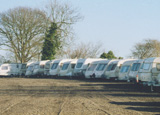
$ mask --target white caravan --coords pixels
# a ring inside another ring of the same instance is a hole
[[[94,73],[96,68],[101,61],[108,61],[104,59],[101,60],[97,61],[93,61],[88,67],[85,73],[85,78],[89,78],[87,79],[91,78],[95,78],[95,73]]]
[[[31,63],[27,63],[27,69],[25,75],[27,77],[28,77],[32,76],[34,67],[34,62],[29,62]]]
[[[140,60],[135,60],[132,65],[130,72],[129,70],[128,78],[128,82],[136,82],[136,77],[138,74],[138,72],[143,63],[144,60],[142,59],[138,59]]]
[[[160,57],[154,57],[150,58],[144,59],[144,61],[138,73],[137,80],[137,82],[139,82],[144,85],[152,86],[156,86],[156,83],[157,85],[159,81],[158,77],[158,74],[160,74]]]
[[[106,60],[100,61],[100,62],[96,68],[94,72],[95,76],[95,78],[103,78],[104,76],[104,74],[108,66],[111,62],[116,61],[115,59],[111,60]]]
[[[49,72],[51,65],[54,61],[55,60],[53,60],[46,62],[46,64],[44,66],[44,74],[45,76],[49,76]]]
[[[12,64],[2,64],[0,67],[0,76],[12,76],[10,77],[15,76],[21,76],[25,75],[26,69],[26,64],[14,63],[10,63]]]
[[[132,65],[135,60],[132,60],[124,62],[121,68],[119,73],[118,80],[123,80],[127,81],[128,79],[128,75],[131,69]]]
[[[121,60],[117,60],[112,62],[108,65],[107,69],[104,74],[104,76],[106,79],[110,79],[117,80],[119,75],[119,72],[123,63],[129,60],[132,60],[130,59],[125,59]]]
[[[53,65],[52,63],[49,71],[50,76],[58,76],[60,70],[63,65],[63,63],[71,60],[72,59],[56,59],[58,60],[54,60]]]
[[[35,62],[34,65],[33,71],[32,75],[35,76],[43,76],[44,74],[44,67],[47,62],[49,62],[49,60],[42,60],[44,61]]]
[[[74,70],[73,74],[74,72],[74,77],[84,77],[86,70],[90,64],[94,61],[97,61],[102,59],[98,59],[88,58],[86,59],[78,59],[77,63],[74,69]]]
[[[77,59],[75,59],[68,61],[64,62],[62,67],[59,72],[58,76],[68,77],[72,77],[73,75],[73,71],[75,66],[77,62]]]

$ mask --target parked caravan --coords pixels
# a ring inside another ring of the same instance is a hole
[[[2,64],[0,67],[0,76],[21,76],[25,75],[26,69],[26,64],[14,63],[10,63],[12,64]]]
[[[94,61],[102,60],[100,59],[96,59],[88,58],[86,59],[78,59],[77,63],[74,69],[74,70],[73,74],[74,72],[74,77],[84,77],[85,75],[86,70],[90,64]]]
[[[27,77],[31,77],[33,75],[33,71],[35,62],[29,62],[31,63],[27,63],[27,69],[25,75]]]
[[[56,59],[58,60],[54,60],[53,64],[52,64],[50,69],[49,72],[50,76],[58,76],[60,70],[63,65],[63,63],[71,60],[72,59]]]
[[[100,61],[100,62],[96,68],[94,72],[95,76],[95,78],[103,78],[104,76],[104,74],[108,66],[111,62],[116,61],[115,59],[111,60],[106,60]]]
[[[132,65],[131,70],[129,72],[128,77],[128,81],[131,82],[136,82],[136,77],[138,74],[138,72],[143,63],[144,60],[142,59],[138,59],[140,60],[135,60]]]
[[[130,60],[125,62],[124,62],[121,68],[119,73],[118,80],[123,80],[127,81],[128,80],[128,76],[129,72],[131,69],[132,65],[135,60]]]
[[[77,62],[77,59],[75,59],[68,61],[64,62],[62,67],[59,72],[58,76],[68,77],[72,77],[73,75],[73,71]]]
[[[117,80],[119,75],[119,72],[123,63],[129,60],[132,60],[130,59],[124,59],[122,60],[118,60],[111,62],[108,66],[106,71],[105,72],[104,76],[106,79],[110,79]]]
[[[50,61],[51,60],[45,60],[37,62],[34,63],[33,74],[31,75],[36,76],[43,76],[44,74],[44,67],[46,63]]]
[[[100,62],[100,60],[98,61],[94,61],[90,64],[86,70],[85,74],[85,78],[95,78],[95,76],[94,71],[97,66]]]
[[[154,57],[150,58],[144,59],[144,61],[138,73],[137,80],[137,82],[142,83],[140,84],[151,86],[151,85],[155,86],[160,83],[159,82],[158,76],[160,73],[160,57]]]
[[[47,62],[46,63],[44,66],[44,74],[45,76],[49,76],[49,72],[51,65],[54,61],[55,60],[51,60]]]

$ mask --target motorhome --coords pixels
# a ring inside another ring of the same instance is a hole
[[[86,70],[85,74],[85,78],[95,78],[95,73],[94,73],[96,68],[101,61],[103,60],[104,62],[104,59],[97,61],[93,61],[88,67]],[[106,59],[105,61],[107,61]]]
[[[44,61],[35,62],[34,65],[33,71],[32,75],[35,76],[44,76],[44,67],[46,63],[50,61],[51,60],[42,60]]]
[[[33,70],[35,62],[30,62],[28,63],[27,64],[27,69],[25,75],[27,77],[31,77],[33,74]]]
[[[72,77],[73,75],[73,71],[75,66],[77,62],[77,59],[75,59],[68,61],[64,62],[62,67],[59,72],[58,76],[68,77]]]
[[[58,76],[60,70],[63,65],[63,63],[71,60],[72,59],[56,59],[58,60],[54,60],[54,61],[51,65],[51,67],[49,71],[50,76]]]
[[[24,76],[26,71],[26,64],[16,63],[12,63],[10,64],[2,64],[0,67],[0,76],[12,76],[10,77],[15,76]]]
[[[134,58],[133,60],[131,60],[124,62],[121,68],[119,73],[118,80],[122,80],[127,81],[128,79],[128,75],[131,69],[132,65],[135,60]]]
[[[152,86],[156,86],[156,84],[158,84],[159,79],[158,75],[160,74],[160,57],[153,57],[145,59],[144,60],[144,61],[138,73],[137,79],[137,83],[138,82],[141,84],[150,86],[154,85]]]
[[[100,59],[87,58],[85,59],[78,59],[77,63],[74,69],[74,73],[73,71],[74,75],[74,77],[85,77],[85,74],[86,70],[90,64],[94,61],[102,60]]]
[[[104,74],[104,76],[103,74],[104,78],[108,79],[117,80],[119,75],[119,72],[123,63],[129,60],[132,60],[130,59],[124,59],[122,60],[117,60],[112,62],[108,65],[107,69]]]
[[[142,59],[138,59],[140,60],[135,60],[132,65],[131,70],[129,72],[128,76],[128,80],[126,81],[131,82],[137,83],[136,82],[136,77],[138,74],[138,72],[143,63],[144,60]]]
[[[96,68],[94,72],[95,76],[95,78],[101,78],[105,77],[103,76],[108,66],[111,62],[116,61],[116,59],[111,59],[113,60],[106,60],[100,61],[100,62]]]

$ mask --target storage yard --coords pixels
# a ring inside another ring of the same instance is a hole
[[[3,115],[90,115],[148,115],[156,115],[160,114],[160,91],[156,90],[158,91],[150,92],[150,88],[138,86],[131,83],[123,82],[96,80],[84,80],[62,79],[45,79],[23,78],[0,78],[0,114]]]

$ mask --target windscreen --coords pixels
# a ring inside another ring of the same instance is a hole
[[[151,63],[143,63],[142,67],[140,68],[144,70],[149,70]]]
[[[78,63],[77,62],[76,68],[81,68],[83,64],[82,62]]]
[[[120,69],[120,73],[124,73],[128,72],[130,66],[122,66],[121,71]]]
[[[52,67],[50,68],[52,69],[56,69],[58,65],[58,63],[53,63]]]
[[[62,70],[66,70],[68,68],[69,64],[63,64],[62,69]]]
[[[91,64],[88,69],[88,71],[93,71],[97,65],[98,64]]]
[[[32,71],[33,67],[34,66],[28,66],[27,71]]]
[[[109,64],[108,69],[107,67],[107,71],[110,71],[113,65],[114,64]]]
[[[108,64],[99,64],[97,68],[95,69],[98,71],[103,71],[107,65]]]
[[[117,64],[113,64],[112,68],[111,69],[111,70],[115,70],[116,66],[117,66]]]
[[[132,66],[131,71],[138,71],[140,66],[140,63],[134,63]]]

